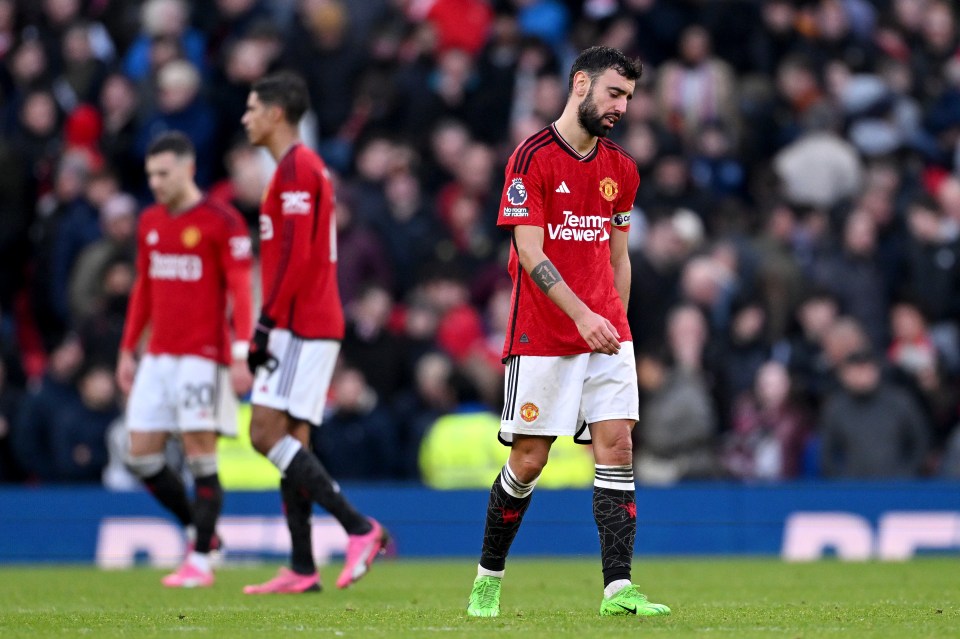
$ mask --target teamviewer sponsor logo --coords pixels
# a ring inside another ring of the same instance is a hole
[[[282,200],[282,213],[288,215],[298,215],[309,214],[311,210],[311,200],[310,193],[305,191],[289,191],[285,192],[281,192],[280,196]]]
[[[603,216],[576,215],[571,211],[563,211],[564,219],[562,223],[557,225],[548,222],[548,232],[550,239],[555,240],[586,242],[605,241],[610,238],[606,226],[608,219]]]
[[[150,252],[150,259],[149,275],[150,279],[163,280],[198,281],[202,276],[202,261],[199,256],[193,255],[164,254],[157,252]]]

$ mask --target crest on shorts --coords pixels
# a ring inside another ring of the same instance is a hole
[[[189,226],[181,233],[181,240],[184,247],[190,249],[195,247],[200,242],[202,235],[199,229],[195,226]]]
[[[511,182],[507,189],[506,197],[509,204],[513,206],[520,206],[526,202],[528,194],[527,190],[521,178],[514,178]]]
[[[528,402],[522,405],[519,412],[521,419],[527,423],[531,423],[539,417],[539,408],[534,403]]]
[[[618,184],[611,178],[607,177],[600,181],[599,188],[602,195],[607,201],[613,201],[619,193]]]

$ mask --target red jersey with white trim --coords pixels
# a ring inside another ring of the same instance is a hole
[[[297,143],[282,157],[261,204],[260,225],[263,313],[276,322],[276,327],[287,329],[301,338],[342,340],[344,333],[344,321],[336,275],[337,245],[333,187],[325,164],[317,154],[301,143]]]
[[[610,234],[629,231],[630,213],[639,184],[638,168],[631,156],[617,145],[601,137],[590,154],[581,157],[551,125],[520,144],[509,159],[505,172],[506,177],[498,219],[498,226],[509,228],[519,225],[539,226],[544,229],[544,251],[571,290],[594,312],[608,319],[618,329],[620,342],[632,339],[624,308],[615,286],[611,261]],[[561,356],[592,352],[580,335],[575,324],[533,281],[520,265],[515,242],[510,254],[508,267],[513,283],[511,318],[503,351],[503,358],[515,355]]]
[[[153,354],[195,355],[227,365],[231,360],[229,317],[234,340],[248,340],[252,330],[251,271],[251,242],[246,225],[239,213],[229,205],[205,199],[187,211],[174,215],[161,205],[153,205],[143,212],[138,223],[137,275],[128,309],[121,349],[134,352],[147,324],[151,327],[146,351]]]

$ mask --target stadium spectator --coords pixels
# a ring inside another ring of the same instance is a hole
[[[399,433],[392,423],[382,399],[368,383],[360,370],[346,366],[337,371],[331,383],[331,399],[323,426],[313,434],[314,450],[320,460],[332,475],[345,480],[389,480],[398,478],[400,461],[397,453],[399,442]]]
[[[724,468],[731,476],[739,479],[772,481],[795,478],[801,475],[805,447],[812,428],[811,417],[804,405],[792,392],[790,376],[785,366],[775,361],[768,361],[761,366],[757,373],[753,387],[736,398],[732,415],[732,429],[723,440],[722,459]]]
[[[829,478],[900,478],[919,477],[924,467],[930,439],[929,427],[920,408],[905,391],[882,380],[881,367],[872,352],[861,349],[847,355],[839,365],[841,388],[828,397],[819,421],[819,429],[822,475]]]
[[[183,51],[185,57],[198,69],[203,69],[206,58],[206,39],[202,33],[190,26],[190,6],[182,0],[146,0],[141,6],[140,22],[141,32],[128,48],[124,56],[122,68],[125,74],[136,82],[146,79],[153,66],[152,53],[151,48],[159,41],[171,42],[178,49]]]
[[[345,362],[359,371],[369,385],[382,401],[389,403],[402,388],[403,382],[409,375],[409,363],[403,339],[389,331],[388,323],[392,314],[393,301],[387,289],[381,285],[370,283],[361,290],[356,300],[346,306],[348,316],[343,343]]]
[[[0,358],[0,482],[14,482],[21,481],[26,477],[12,443],[13,425],[18,416],[22,393],[16,385],[11,384],[7,374],[7,367],[4,360]]]
[[[39,384],[24,397],[18,414],[12,426],[11,442],[18,461],[30,481],[37,482],[57,482],[67,470],[59,465],[64,459],[53,455],[55,434],[58,423],[58,409],[63,408],[76,408],[82,404],[75,382],[82,366],[84,356],[79,339],[74,335],[68,335],[51,350],[47,367]]]
[[[634,466],[638,481],[646,484],[665,485],[688,479],[706,479],[718,477],[720,468],[717,455],[718,417],[702,362],[703,353],[708,337],[706,322],[699,310],[691,306],[681,306],[671,311],[667,321],[669,350],[649,350],[638,354],[637,373],[641,397],[641,414],[634,433],[636,444]]]

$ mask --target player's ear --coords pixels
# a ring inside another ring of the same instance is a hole
[[[574,74],[573,83],[573,90],[574,94],[581,98],[587,95],[591,82],[589,75],[584,71],[580,70]]]

